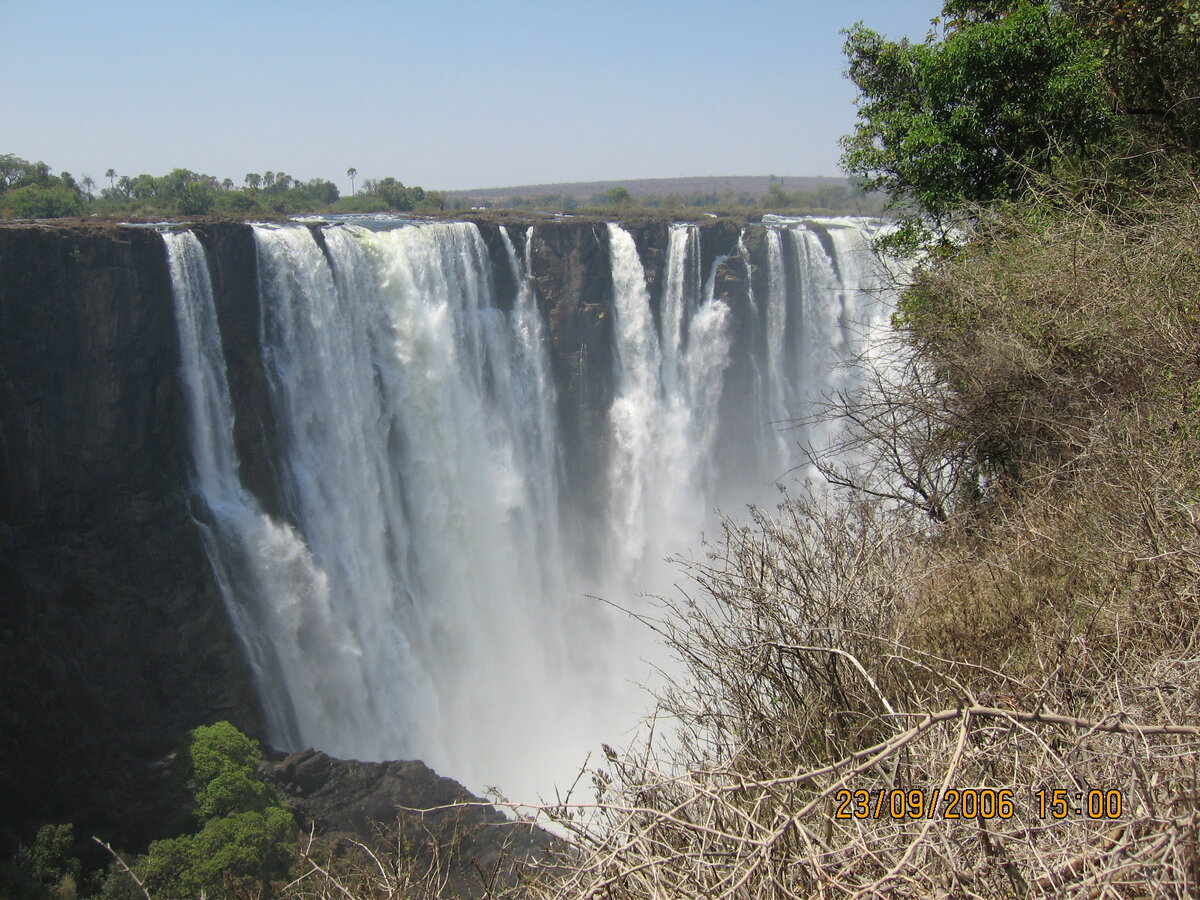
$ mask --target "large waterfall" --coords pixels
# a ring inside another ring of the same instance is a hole
[[[595,299],[611,317],[611,346],[592,349],[590,365],[607,367],[612,391],[606,408],[593,411],[600,437],[583,448],[563,425],[564,385],[555,383],[549,319],[529,272],[538,231],[499,232],[491,247],[470,223],[255,225],[260,315],[258,340],[280,451],[271,464],[283,510],[272,516],[242,482],[218,318],[204,248],[191,232],[164,234],[174,289],[202,527],[214,573],[256,676],[272,742],[286,750],[311,745],[339,756],[363,759],[419,758],[477,790],[492,784],[525,799],[566,782],[598,742],[622,743],[648,701],[638,688],[658,662],[649,631],[616,607],[639,611],[643,592],[669,592],[675,573],[664,557],[695,548],[718,508],[735,515],[748,502],[773,502],[772,484],[795,467],[797,432],[783,430],[812,400],[850,377],[841,364],[882,309],[869,296],[871,264],[862,222],[778,220],[757,228],[764,251],[736,309],[717,294],[718,268],[736,256],[751,270],[747,235],[705,264],[697,225],[671,225],[654,286],[632,234],[615,223],[598,230],[610,266],[611,296]],[[589,465],[587,499],[567,479]]]

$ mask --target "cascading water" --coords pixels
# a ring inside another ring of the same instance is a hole
[[[700,296],[701,285],[694,268],[699,265],[697,226],[674,225],[669,232],[664,293],[659,330],[655,328],[643,269],[632,237],[617,224],[608,225],[616,323],[617,394],[610,411],[613,439],[609,478],[609,524],[616,542],[615,568],[628,582],[644,584],[653,577],[644,564],[656,569],[665,555],[682,550],[698,535],[697,525],[706,521],[710,513],[713,449],[722,377],[729,358],[728,309],[722,301]]]
[[[673,572],[662,558],[693,546],[716,509],[771,500],[770,483],[788,470],[791,441],[772,425],[802,413],[805,393],[836,386],[833,364],[845,351],[865,275],[862,225],[777,220],[766,229],[768,295],[752,300],[764,341],[736,347],[731,308],[713,295],[716,271],[702,272],[699,228],[671,226],[656,313],[634,238],[617,224],[606,231],[612,281],[614,394],[608,411],[600,516],[582,536],[560,526],[570,515],[564,460],[575,451],[562,435],[547,327],[529,276],[535,229],[526,231],[523,266],[509,232],[499,229],[502,263],[495,263],[476,225],[421,223],[374,231],[353,225],[310,227],[256,225],[261,321],[260,344],[281,450],[275,464],[286,521],[274,521],[240,482],[217,320],[202,247],[191,233],[165,234],[175,292],[203,529],[218,582],[258,679],[272,741],[284,749],[311,745],[340,756],[367,759],[419,757],[476,789],[492,783],[525,798],[567,781],[599,741],[620,742],[646,703],[634,685],[648,674],[649,632],[585,593],[636,606],[638,591],[667,591]],[[753,353],[754,383],[738,404],[751,410],[749,434],[721,427],[722,398],[732,354]],[[498,302],[496,264],[516,287],[511,304]],[[747,470],[729,478],[719,459],[744,460]]]

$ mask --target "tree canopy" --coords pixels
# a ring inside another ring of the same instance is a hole
[[[261,758],[258,745],[226,721],[193,729],[175,756],[175,776],[193,793],[193,816],[200,828],[196,833],[155,841],[138,867],[143,881],[156,897],[171,900],[200,896],[259,895],[266,883],[285,874],[291,861],[290,844],[296,836],[295,820],[275,789],[258,778],[256,767]]]
[[[1101,167],[1129,148],[1174,151],[1196,149],[1200,126],[1200,0],[1141,3],[1116,0],[949,0],[924,42],[891,41],[859,23],[847,32],[848,74],[860,91],[856,129],[843,139],[843,166],[869,190],[881,190],[904,212],[912,233],[967,206],[1017,198],[1033,177],[1054,176],[1090,164]]]
[[[1038,3],[1021,3],[1004,15],[993,17],[995,4],[984,5],[989,12],[970,17],[952,16],[943,37],[919,43],[889,41],[861,24],[849,30],[845,50],[849,58],[849,75],[861,92],[856,132],[843,139],[845,169],[863,179],[864,188],[884,191],[896,202],[909,202],[936,219],[961,206],[1017,195],[1029,170],[1049,170],[1060,157],[1083,153],[1109,136],[1114,122],[1100,73],[1100,48],[1071,20]]]

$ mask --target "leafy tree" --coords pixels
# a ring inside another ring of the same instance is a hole
[[[116,185],[115,181],[116,177],[115,169],[110,168],[106,170],[105,175],[110,181],[110,188],[115,189]]]
[[[930,36],[923,43],[891,42],[859,23],[847,32],[848,74],[860,90],[857,130],[843,139],[843,167],[861,178],[864,189],[885,191],[895,204],[909,204],[936,221],[964,205],[1018,196],[1030,171],[1051,171],[1057,163],[1082,159],[1111,137],[1115,123],[1108,91],[1100,76],[1103,48],[1081,26],[1047,2],[1024,0],[1017,2],[948,3],[943,37]]]
[[[623,186],[617,186],[610,189],[603,194],[607,205],[616,206],[628,206],[633,204],[634,200],[628,189]]]
[[[240,810],[260,811],[281,802],[276,791],[257,777],[256,768],[261,759],[261,753],[257,743],[224,720],[210,726],[202,726],[192,730],[176,756],[175,775],[190,791],[194,799],[194,816],[201,822]]]
[[[29,185],[46,184],[50,178],[49,167],[43,162],[31,163],[12,154],[0,155],[0,193],[9,188],[15,188]]]
[[[83,213],[83,201],[79,193],[55,179],[55,183],[45,184],[30,184],[7,192],[3,197],[3,205],[9,209],[13,215],[19,218],[51,218],[77,216]]]
[[[12,859],[0,867],[0,896],[35,898],[50,900],[74,900],[81,875],[81,863],[74,855],[74,834],[72,824],[47,824],[40,827],[32,846],[21,845]]]
[[[785,208],[793,204],[792,198],[780,184],[776,183],[771,183],[767,193],[762,200],[762,206],[769,208]]]
[[[300,198],[317,204],[330,205],[336,202],[339,198],[339,192],[337,187],[333,182],[321,179],[312,179],[307,182],[296,186],[294,192],[299,194]]]
[[[183,900],[206,894],[213,898],[232,895],[257,895],[264,884],[285,874],[291,859],[290,844],[297,834],[294,819],[274,788],[260,780],[255,771],[261,756],[258,745],[226,721],[193,729],[176,756],[175,775],[193,794],[192,814],[201,827],[197,833],[153,842],[137,869],[147,888],[160,900]]]
[[[1195,152],[1200,149],[1200,37],[1200,0],[1060,0],[1059,6],[1065,14],[1096,39],[1101,48],[1102,73],[1115,98],[1117,111],[1166,148]]]
[[[403,183],[392,177],[386,177],[378,180],[366,182],[364,186],[365,190],[384,200],[392,210],[407,211],[412,210],[416,199],[413,192],[420,191],[420,199],[424,198],[424,192],[419,188],[409,189]]]
[[[291,813],[283,807],[273,806],[261,812],[244,811],[208,820],[197,834],[153,842],[141,869],[140,877],[157,900],[189,900],[206,894],[210,897],[261,895],[262,885],[285,874],[293,856],[288,845],[296,838],[296,826]]]

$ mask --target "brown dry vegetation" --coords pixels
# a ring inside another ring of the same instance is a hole
[[[981,217],[963,248],[935,259],[914,277],[896,318],[904,345],[890,360],[875,359],[864,395],[836,399],[827,411],[849,422],[839,449],[858,451],[860,463],[830,472],[835,491],[792,497],[746,526],[730,523],[704,559],[683,562],[693,584],[688,596],[666,602],[658,627],[689,673],[666,690],[654,728],[640,745],[593,772],[596,803],[548,810],[576,838],[571,877],[540,889],[542,897],[1193,897],[1200,888],[1198,591],[1200,579],[1200,192],[1186,181],[1169,199],[1127,202],[1118,210],[1046,204]],[[1011,791],[992,817],[947,817],[949,789]],[[1092,819],[1086,813],[1090,797],[1121,804],[1119,814]],[[867,816],[851,801],[838,791],[867,791]],[[1053,791],[1062,790],[1070,810],[1059,819]]]

